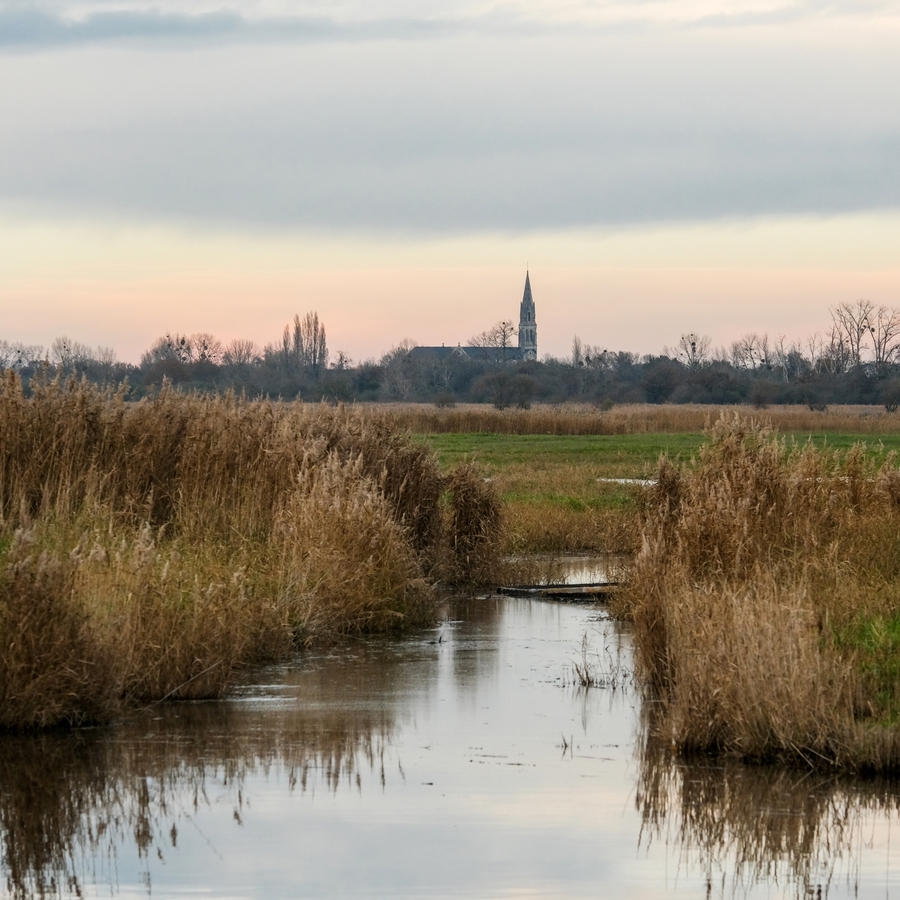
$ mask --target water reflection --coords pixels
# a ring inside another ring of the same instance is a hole
[[[509,583],[537,585],[577,585],[600,584],[620,581],[631,558],[625,554],[577,554],[567,555],[551,554],[509,558]]]
[[[786,894],[801,897],[890,895],[890,884],[897,885],[899,860],[891,853],[890,834],[900,811],[900,783],[893,779],[850,777],[772,765],[748,765],[734,759],[684,761],[674,758],[668,748],[655,738],[644,738],[635,802],[642,819],[640,841],[645,850],[660,841],[679,870],[701,872],[709,892],[719,896],[769,895],[775,885]]]
[[[900,804],[895,782],[845,779],[738,763],[683,763],[650,738],[652,706],[642,707],[639,690],[575,687],[570,673],[587,634],[593,665],[631,667],[628,633],[589,608],[529,600],[472,598],[448,606],[440,627],[404,640],[360,640],[308,655],[294,664],[253,673],[228,702],[161,708],[112,728],[68,734],[3,737],[0,741],[0,836],[6,893],[14,897],[122,895],[272,897],[378,896],[383,897],[657,897],[850,895],[883,897],[900,879],[900,854],[891,855],[889,834]]]
[[[306,791],[319,786],[333,792],[342,784],[360,787],[363,770],[379,774],[382,782],[385,750],[393,728],[389,712],[381,709],[272,709],[263,716],[239,704],[202,704],[168,708],[163,716],[143,719],[114,729],[3,737],[0,755],[0,838],[7,893],[15,897],[81,894],[86,875],[90,881],[114,881],[117,851],[123,844],[135,847],[139,860],[162,859],[177,845],[180,826],[203,806],[210,806],[210,789],[216,788],[216,804],[227,805],[231,818],[240,826],[244,809],[243,787],[247,777],[277,767],[286,773],[288,791]],[[148,871],[143,878],[149,888]]]

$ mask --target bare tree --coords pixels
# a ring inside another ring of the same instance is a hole
[[[222,363],[232,368],[244,368],[256,364],[262,357],[257,346],[252,340],[236,338],[231,340],[225,348],[222,355]]]
[[[708,336],[696,334],[692,332],[681,336],[677,347],[672,350],[664,347],[664,354],[674,356],[690,368],[699,368],[708,361],[711,340]]]
[[[390,399],[407,400],[413,392],[413,367],[409,358],[409,353],[417,344],[412,339],[406,338],[382,356],[380,363],[383,372],[382,383],[383,389]]]
[[[839,371],[845,371],[861,363],[861,352],[863,343],[874,329],[871,320],[877,315],[877,308],[871,300],[860,299],[852,303],[845,302],[829,308],[832,321],[831,341],[833,358],[840,367]]]
[[[44,348],[38,345],[26,345],[19,342],[8,342],[0,339],[0,370],[8,368],[17,370],[34,365],[44,357],[45,353]]]
[[[584,365],[588,368],[599,370],[606,370],[610,368],[612,364],[612,357],[616,354],[611,354],[604,348],[594,345],[585,344],[584,347]]]
[[[483,358],[498,365],[506,361],[507,357],[507,348],[511,348],[517,335],[517,329],[512,322],[503,320],[497,323],[489,329],[471,338],[468,344],[480,349]]]
[[[759,334],[755,332],[745,334],[731,345],[730,357],[732,364],[737,368],[741,368],[752,371],[762,369],[767,371],[773,369],[773,361],[774,349],[767,334]]]
[[[95,361],[102,366],[108,368],[114,366],[117,362],[117,354],[113,348],[98,346],[95,353]]]
[[[342,350],[338,350],[331,366],[334,370],[343,371],[353,367],[353,361],[349,355]]]
[[[188,340],[190,350],[189,361],[194,362],[209,362],[218,365],[222,362],[223,351],[221,343],[214,335],[202,332],[191,335]]]
[[[289,371],[300,367],[303,354],[303,335],[299,315],[294,315],[293,331],[290,325],[285,325],[282,336],[282,344],[281,351],[284,368]]]
[[[513,341],[517,334],[517,328],[509,321],[504,320],[497,323],[489,329],[471,338],[469,343],[473,346],[481,347],[504,348],[512,346]]]
[[[294,315],[293,326],[287,324],[283,331],[281,353],[285,367],[288,371],[303,370],[309,371],[317,377],[323,369],[327,367],[328,355],[325,327],[320,321],[316,312],[307,312],[302,321],[299,315]]]
[[[841,374],[846,372],[856,364],[849,346],[837,329],[832,328],[827,343],[823,344],[823,350],[820,360],[820,367],[822,371],[834,374]]]
[[[172,332],[158,338],[142,356],[140,363],[144,366],[152,365],[156,363],[171,361],[182,363],[189,363],[192,359],[192,348],[189,337],[176,332]]]
[[[895,360],[900,349],[900,311],[883,305],[875,308],[869,315],[869,330],[873,343],[875,364],[879,371]]]
[[[305,338],[306,348],[305,363],[316,376],[327,367],[328,359],[328,354],[325,329],[316,312],[309,312],[304,316],[303,327]]]
[[[807,369],[808,364],[803,356],[801,346],[798,342],[786,343],[786,337],[782,335],[774,342],[773,359],[773,366],[778,369],[786,382],[798,377]]]
[[[66,336],[59,336],[52,342],[50,352],[51,360],[61,369],[66,370],[73,369],[79,365],[85,364],[93,359],[93,354],[90,347],[77,341],[72,340]]]
[[[572,341],[572,346],[571,365],[576,368],[584,366],[585,364],[583,345],[581,340],[576,334]]]
[[[815,332],[806,339],[805,343],[809,364],[812,371],[817,372],[831,371],[829,366],[830,360],[829,345],[821,332]]]
[[[755,349],[757,336],[754,332],[743,336],[731,344],[730,353],[730,359],[731,363],[735,368],[744,369],[755,369]]]

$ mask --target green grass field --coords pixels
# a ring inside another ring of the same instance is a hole
[[[438,454],[442,465],[448,467],[464,460],[474,460],[491,476],[513,467],[526,466],[538,472],[551,468],[573,466],[588,467],[600,477],[636,478],[649,477],[655,470],[658,458],[664,452],[677,459],[688,459],[703,442],[703,434],[679,434],[600,436],[578,436],[491,434],[436,434],[425,438]]]
[[[702,433],[613,435],[586,436],[526,435],[481,433],[465,434],[448,433],[424,435],[424,439],[436,451],[443,466],[450,467],[463,460],[476,460],[490,476],[518,465],[534,467],[539,471],[548,467],[571,466],[589,466],[604,477],[619,478],[641,478],[653,476],[659,456],[664,453],[676,460],[688,460],[706,440]],[[900,453],[900,434],[881,435],[841,433],[797,433],[786,434],[787,440],[801,445],[810,440],[817,447],[845,451],[858,443],[865,443],[870,454],[883,458],[890,452]]]
[[[495,484],[507,508],[508,550],[522,552],[610,551],[625,552],[635,549],[639,486],[610,483],[603,479],[640,479],[653,477],[662,453],[677,461],[688,461],[707,440],[702,432],[611,435],[527,435],[487,433],[445,433],[420,436],[436,451],[444,469],[463,461],[475,461]],[[891,451],[900,454],[900,434],[807,433],[796,432],[785,435],[787,442],[802,445],[810,440],[815,446],[844,452],[858,443],[865,443],[869,454],[882,461]]]

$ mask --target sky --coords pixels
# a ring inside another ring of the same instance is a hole
[[[0,0],[0,340],[49,345],[58,336],[112,348],[130,362],[167,330],[273,342],[293,315],[315,309],[327,328],[329,347],[358,360],[378,356],[406,337],[422,344],[462,343],[501,319],[516,319],[527,266],[536,302],[539,354],[567,355],[573,336],[606,349],[655,354],[692,331],[724,346],[750,330],[800,340],[829,326],[828,306],[861,298],[900,307],[900,0],[419,0]]]

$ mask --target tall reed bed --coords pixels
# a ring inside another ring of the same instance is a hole
[[[427,620],[431,613],[429,585],[442,578],[486,577],[493,557],[490,531],[500,506],[490,486],[469,467],[443,477],[433,454],[389,423],[347,409],[246,401],[231,397],[184,396],[168,391],[135,405],[83,383],[33,382],[29,393],[11,372],[0,385],[0,728],[105,720],[127,704],[218,695],[228,687],[237,668],[268,658],[278,658],[312,639],[355,631],[396,629]],[[479,554],[477,567],[465,561]]]
[[[423,404],[394,404],[376,408],[377,412],[398,425],[418,433],[484,433],[574,435],[609,435],[699,432],[722,415],[747,412],[747,406],[715,406],[695,404],[625,404],[605,410],[586,404],[567,403],[559,405],[536,405],[527,410],[517,409],[498,410],[490,406],[473,404],[444,408]],[[855,434],[878,434],[895,433],[900,425],[897,414],[887,413],[883,407],[842,405],[819,411],[798,405],[770,407],[757,413],[781,432],[839,432]]]
[[[787,444],[738,416],[720,419],[710,432],[710,440],[693,463],[678,467],[664,458],[643,512],[642,546],[618,610],[633,619],[639,669],[664,710],[656,726],[661,738],[684,752],[724,752],[757,759],[782,757],[853,768],[892,769],[900,766],[900,663],[900,474],[892,458],[876,469],[859,446],[843,455]]]

